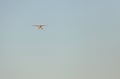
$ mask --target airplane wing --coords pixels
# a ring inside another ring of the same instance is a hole
[[[41,26],[39,25],[33,25],[31,26],[37,27]]]
[[[47,26],[45,25],[40,25],[43,26]]]

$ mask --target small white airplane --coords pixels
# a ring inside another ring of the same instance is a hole
[[[41,25],[32,25],[34,26],[39,30],[43,30],[43,26],[47,26],[45,25],[39,24]]]

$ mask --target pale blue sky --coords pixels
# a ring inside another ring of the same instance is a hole
[[[120,9],[119,0],[0,0],[0,79],[119,79],[120,77],[120,21]],[[40,23],[45,24],[44,30],[39,31],[35,29],[32,25]]]

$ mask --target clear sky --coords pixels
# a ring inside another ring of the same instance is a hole
[[[0,79],[120,79],[120,21],[120,0],[0,0]],[[48,25],[43,28],[45,29],[40,31],[35,29],[32,25],[40,23]]]

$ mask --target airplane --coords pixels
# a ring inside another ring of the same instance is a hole
[[[39,30],[43,30],[43,26],[47,26],[45,25],[39,24],[41,25],[32,25],[34,26]]]

